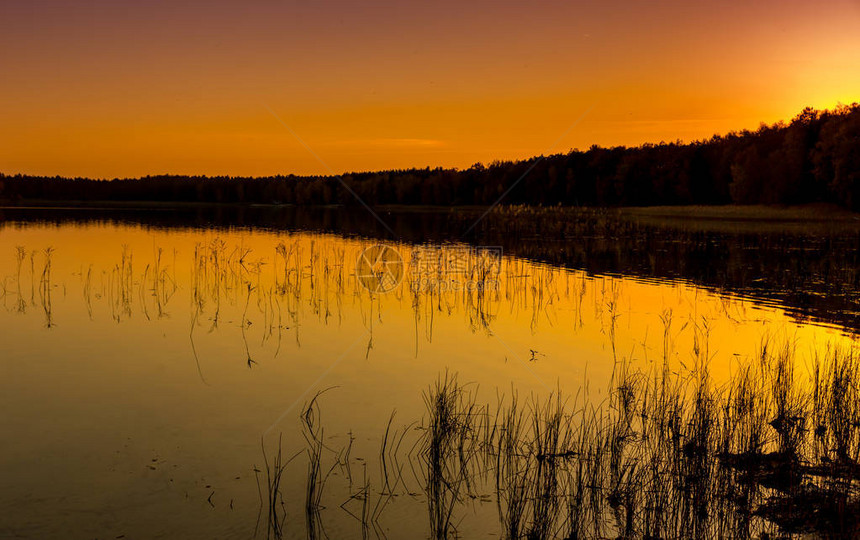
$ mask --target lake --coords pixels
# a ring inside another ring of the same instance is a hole
[[[380,224],[359,209],[226,209],[142,210],[5,209],[0,216],[0,323],[2,329],[0,537],[65,538],[222,538],[511,537],[510,530],[531,531],[532,537],[568,538],[574,522],[572,481],[539,483],[547,472],[529,467],[574,455],[571,444],[586,428],[542,439],[543,417],[575,417],[585,411],[617,411],[619,381],[634,381],[643,390],[658,372],[695,392],[697,380],[726,389],[769,351],[785,351],[797,380],[811,376],[816,361],[834,350],[853,358],[860,326],[857,224],[647,220],[598,211],[558,217],[493,215],[462,235],[481,213],[382,211]],[[592,534],[618,535],[648,512],[606,496],[606,517],[590,516]],[[534,417],[536,438],[505,454],[502,439],[510,433],[514,399],[526,432]],[[536,482],[557,491],[518,499],[501,488]],[[748,520],[740,536],[778,530],[779,520]],[[645,477],[627,478],[606,462],[608,484],[644,485]],[[630,433],[612,440],[645,440],[628,417]],[[783,444],[776,434],[756,448]],[[712,522],[689,525],[718,534]]]

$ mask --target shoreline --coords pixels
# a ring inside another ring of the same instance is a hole
[[[778,221],[853,222],[860,221],[860,215],[835,205],[818,203],[801,205],[721,205],[717,206],[701,205],[672,206],[627,207],[617,209],[624,215],[640,217],[704,220],[748,221]]]
[[[481,214],[492,208],[492,213],[515,213],[524,218],[532,217],[536,214],[550,215],[556,213],[560,215],[597,213],[607,217],[614,215],[621,219],[634,219],[689,222],[758,222],[774,224],[779,223],[860,223],[860,213],[855,213],[833,204],[813,203],[801,205],[698,205],[623,207],[531,206],[524,205],[491,207],[485,206],[386,205],[372,206],[373,210],[382,213],[423,214]],[[330,210],[350,208],[346,205],[306,205],[282,204],[143,201],[66,201],[28,200],[13,204],[0,200],[0,211],[100,210],[107,211],[158,211],[212,209],[246,209],[281,210],[285,209]]]

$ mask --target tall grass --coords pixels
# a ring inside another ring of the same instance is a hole
[[[501,536],[508,539],[581,538],[755,538],[765,534],[814,534],[833,538],[860,535],[855,512],[860,509],[860,363],[852,350],[828,350],[816,361],[808,379],[797,375],[792,348],[765,343],[758,358],[744,366],[731,381],[716,388],[710,379],[704,353],[691,371],[675,375],[663,366],[648,374],[620,363],[609,398],[601,402],[565,398],[559,393],[522,402],[515,393],[499,402],[494,410],[477,406],[474,393],[447,373],[426,394],[427,413],[421,445],[432,537],[452,538],[467,487],[489,479],[494,488]],[[477,418],[484,418],[488,424],[476,429]],[[470,467],[469,463],[490,463],[491,467]]]
[[[265,508],[266,516],[266,537],[276,540],[282,539],[286,531],[286,512],[282,489],[282,483],[283,475],[288,465],[298,454],[289,459],[285,460],[282,451],[282,440],[279,436],[276,451],[270,460],[266,450],[265,441],[261,441],[262,454],[265,466],[266,498],[264,499],[259,475],[261,471],[255,467],[255,476],[257,480],[258,490],[260,494],[261,517]]]
[[[351,444],[337,453],[324,446],[317,395],[301,413],[308,460],[305,505],[308,538],[324,537],[322,494],[332,470],[339,466],[349,480],[351,496],[340,506],[358,520],[362,537],[387,534],[380,524],[381,513],[398,495],[413,494],[402,472],[411,467],[424,495],[429,536],[436,539],[462,537],[461,523],[470,515],[469,504],[493,503],[497,510],[497,523],[480,525],[506,539],[666,538],[759,538],[804,535],[828,538],[857,538],[860,532],[860,360],[853,350],[827,349],[820,354],[805,376],[791,346],[764,342],[758,355],[743,364],[728,382],[716,386],[710,378],[704,345],[688,371],[675,374],[665,363],[645,372],[625,363],[618,364],[608,397],[595,401],[584,391],[568,397],[560,390],[523,399],[514,391],[490,404],[479,403],[477,388],[446,372],[424,393],[425,415],[416,425],[395,426],[393,413],[379,444],[379,479],[370,479],[365,461],[357,492],[349,469]],[[271,531],[284,533],[280,477],[284,464],[279,451],[275,460],[266,459],[269,494],[265,500]],[[361,505],[353,512],[345,507],[355,500]],[[329,469],[325,453],[335,457]]]

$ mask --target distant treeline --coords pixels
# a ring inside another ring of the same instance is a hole
[[[762,125],[758,130],[737,132],[687,144],[677,143],[646,144],[638,147],[600,147],[520,161],[500,161],[463,170],[436,168],[353,173],[336,176],[217,177],[164,175],[130,179],[101,180],[0,174],[0,200],[15,203],[31,200],[74,201],[136,201],[281,204],[358,204],[352,192],[370,205],[490,205],[503,196],[506,204],[612,206],[703,204],[793,204],[827,201],[860,212],[860,103],[819,112],[808,107],[789,123]]]

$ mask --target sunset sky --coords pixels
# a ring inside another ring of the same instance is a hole
[[[0,172],[99,177],[121,177],[163,173],[219,175],[308,174],[427,166],[466,167],[476,162],[521,158],[591,146],[696,139],[793,117],[806,105],[822,109],[860,100],[860,2],[727,2],[421,1],[288,0],[268,1],[129,1],[8,0],[0,3]]]

